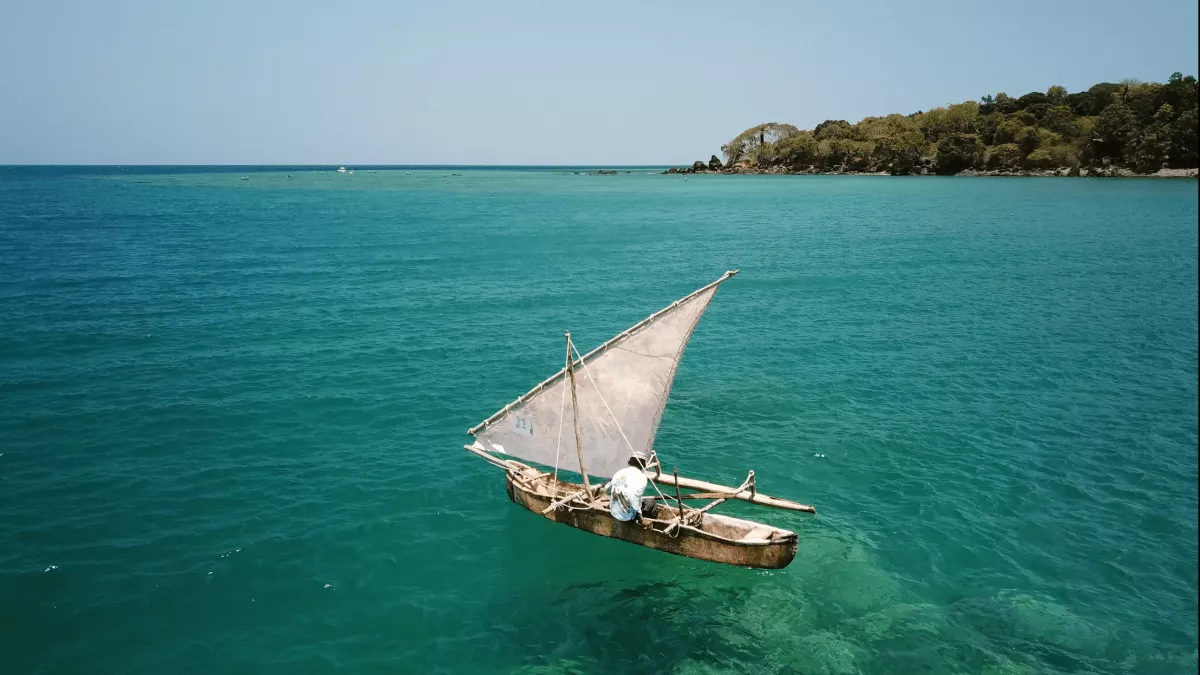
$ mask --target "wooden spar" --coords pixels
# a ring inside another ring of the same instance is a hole
[[[591,488],[583,457],[582,443],[578,421],[578,411],[574,367],[571,354],[572,349],[570,332],[566,330],[566,353],[567,369],[570,379],[572,407],[572,415],[576,444],[579,466],[585,491],[590,495]]]
[[[497,467],[506,469],[510,468],[506,461],[495,457],[480,449],[472,445],[464,445],[463,447],[470,452],[484,459]]]
[[[588,490],[581,490],[560,499],[552,501],[551,504],[541,511],[541,514],[544,515],[558,508],[558,507],[586,494],[588,494]]]
[[[652,479],[661,484],[674,485],[679,488],[699,490],[709,492],[721,492],[723,497],[737,499],[759,505],[788,510],[816,513],[816,509],[811,506],[788,500],[772,497],[745,489],[735,493],[733,488],[695,479],[674,477],[663,474],[658,476],[651,472],[645,472],[648,479]]]
[[[736,275],[740,270],[729,270],[718,279],[663,308],[617,335],[586,354],[576,361],[572,362],[568,353],[568,363],[572,365],[585,363],[593,357],[608,350],[612,345],[627,338],[647,325],[666,312]],[[478,431],[487,427],[506,414],[513,408],[522,404],[530,398],[556,382],[566,374],[567,368],[564,368],[542,382],[474,427],[468,430],[468,434],[474,435]]]
[[[684,500],[693,499],[726,499],[731,498],[731,491],[719,492],[695,493],[681,494],[680,498]],[[665,495],[661,497],[656,495],[650,495],[644,498],[655,500],[664,500],[668,501],[676,498]]]

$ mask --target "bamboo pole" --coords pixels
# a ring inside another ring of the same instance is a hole
[[[689,489],[711,492],[721,492],[728,493],[729,498],[737,499],[759,505],[788,510],[816,513],[816,509],[811,506],[788,500],[773,497],[745,489],[735,492],[735,488],[689,478],[681,478],[664,475],[656,476],[651,472],[646,472],[647,477],[663,484]]]
[[[549,506],[542,510],[541,514],[544,515],[573,500],[586,494],[590,495],[590,490],[582,490],[571,494],[559,500],[554,501],[553,500]]]
[[[463,447],[470,452],[484,459],[490,463],[500,468],[506,469],[510,468],[506,460],[499,459],[472,445],[464,445]]]
[[[691,493],[679,495],[683,500],[696,499],[717,499],[722,498],[727,499],[732,498],[732,491],[726,492]],[[646,498],[657,500],[663,500],[668,501],[674,497],[667,496],[659,496],[653,495]]]
[[[570,380],[573,411],[572,415],[579,466],[585,491],[590,495],[591,489],[584,461],[581,438],[578,421],[578,410],[573,361],[571,355],[571,337],[569,331],[565,331],[567,368]]]

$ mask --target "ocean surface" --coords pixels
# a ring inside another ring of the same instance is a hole
[[[419,673],[1168,674],[1197,672],[1197,181],[779,176],[663,176],[643,167],[601,177],[566,169],[384,168],[98,168],[0,168],[0,673]],[[720,509],[798,531],[799,555],[784,571],[753,571],[676,557],[552,524],[507,501],[501,472],[463,451],[471,427],[561,367],[564,328],[584,352],[731,268],[742,272],[721,287],[686,349],[657,441],[660,456],[684,475],[736,485],[753,468],[760,491],[816,505],[818,516],[734,504]]]

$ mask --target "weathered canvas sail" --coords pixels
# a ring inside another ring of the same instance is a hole
[[[589,475],[610,477],[626,465],[632,450],[651,450],[682,353],[696,325],[720,284],[734,274],[731,270],[716,281],[679,300],[593,350],[575,363],[576,392],[585,468]],[[580,472],[574,440],[570,383],[565,368],[470,431],[485,449],[523,460]]]

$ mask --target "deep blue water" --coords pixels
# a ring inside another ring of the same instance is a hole
[[[575,175],[589,168],[355,168],[353,175],[309,168],[0,167],[0,673],[648,672],[661,673],[1195,673],[1197,669],[1197,185],[1196,181],[950,178],[663,176],[641,167],[613,176]],[[462,451],[469,428],[560,367],[563,328],[586,350],[734,267],[688,345],[657,441],[659,455],[686,475],[735,484],[754,468],[760,490],[816,505],[817,517],[734,504],[721,510],[797,530],[801,548],[792,566],[777,572],[742,570],[671,556],[554,525],[507,502],[500,472]]]

